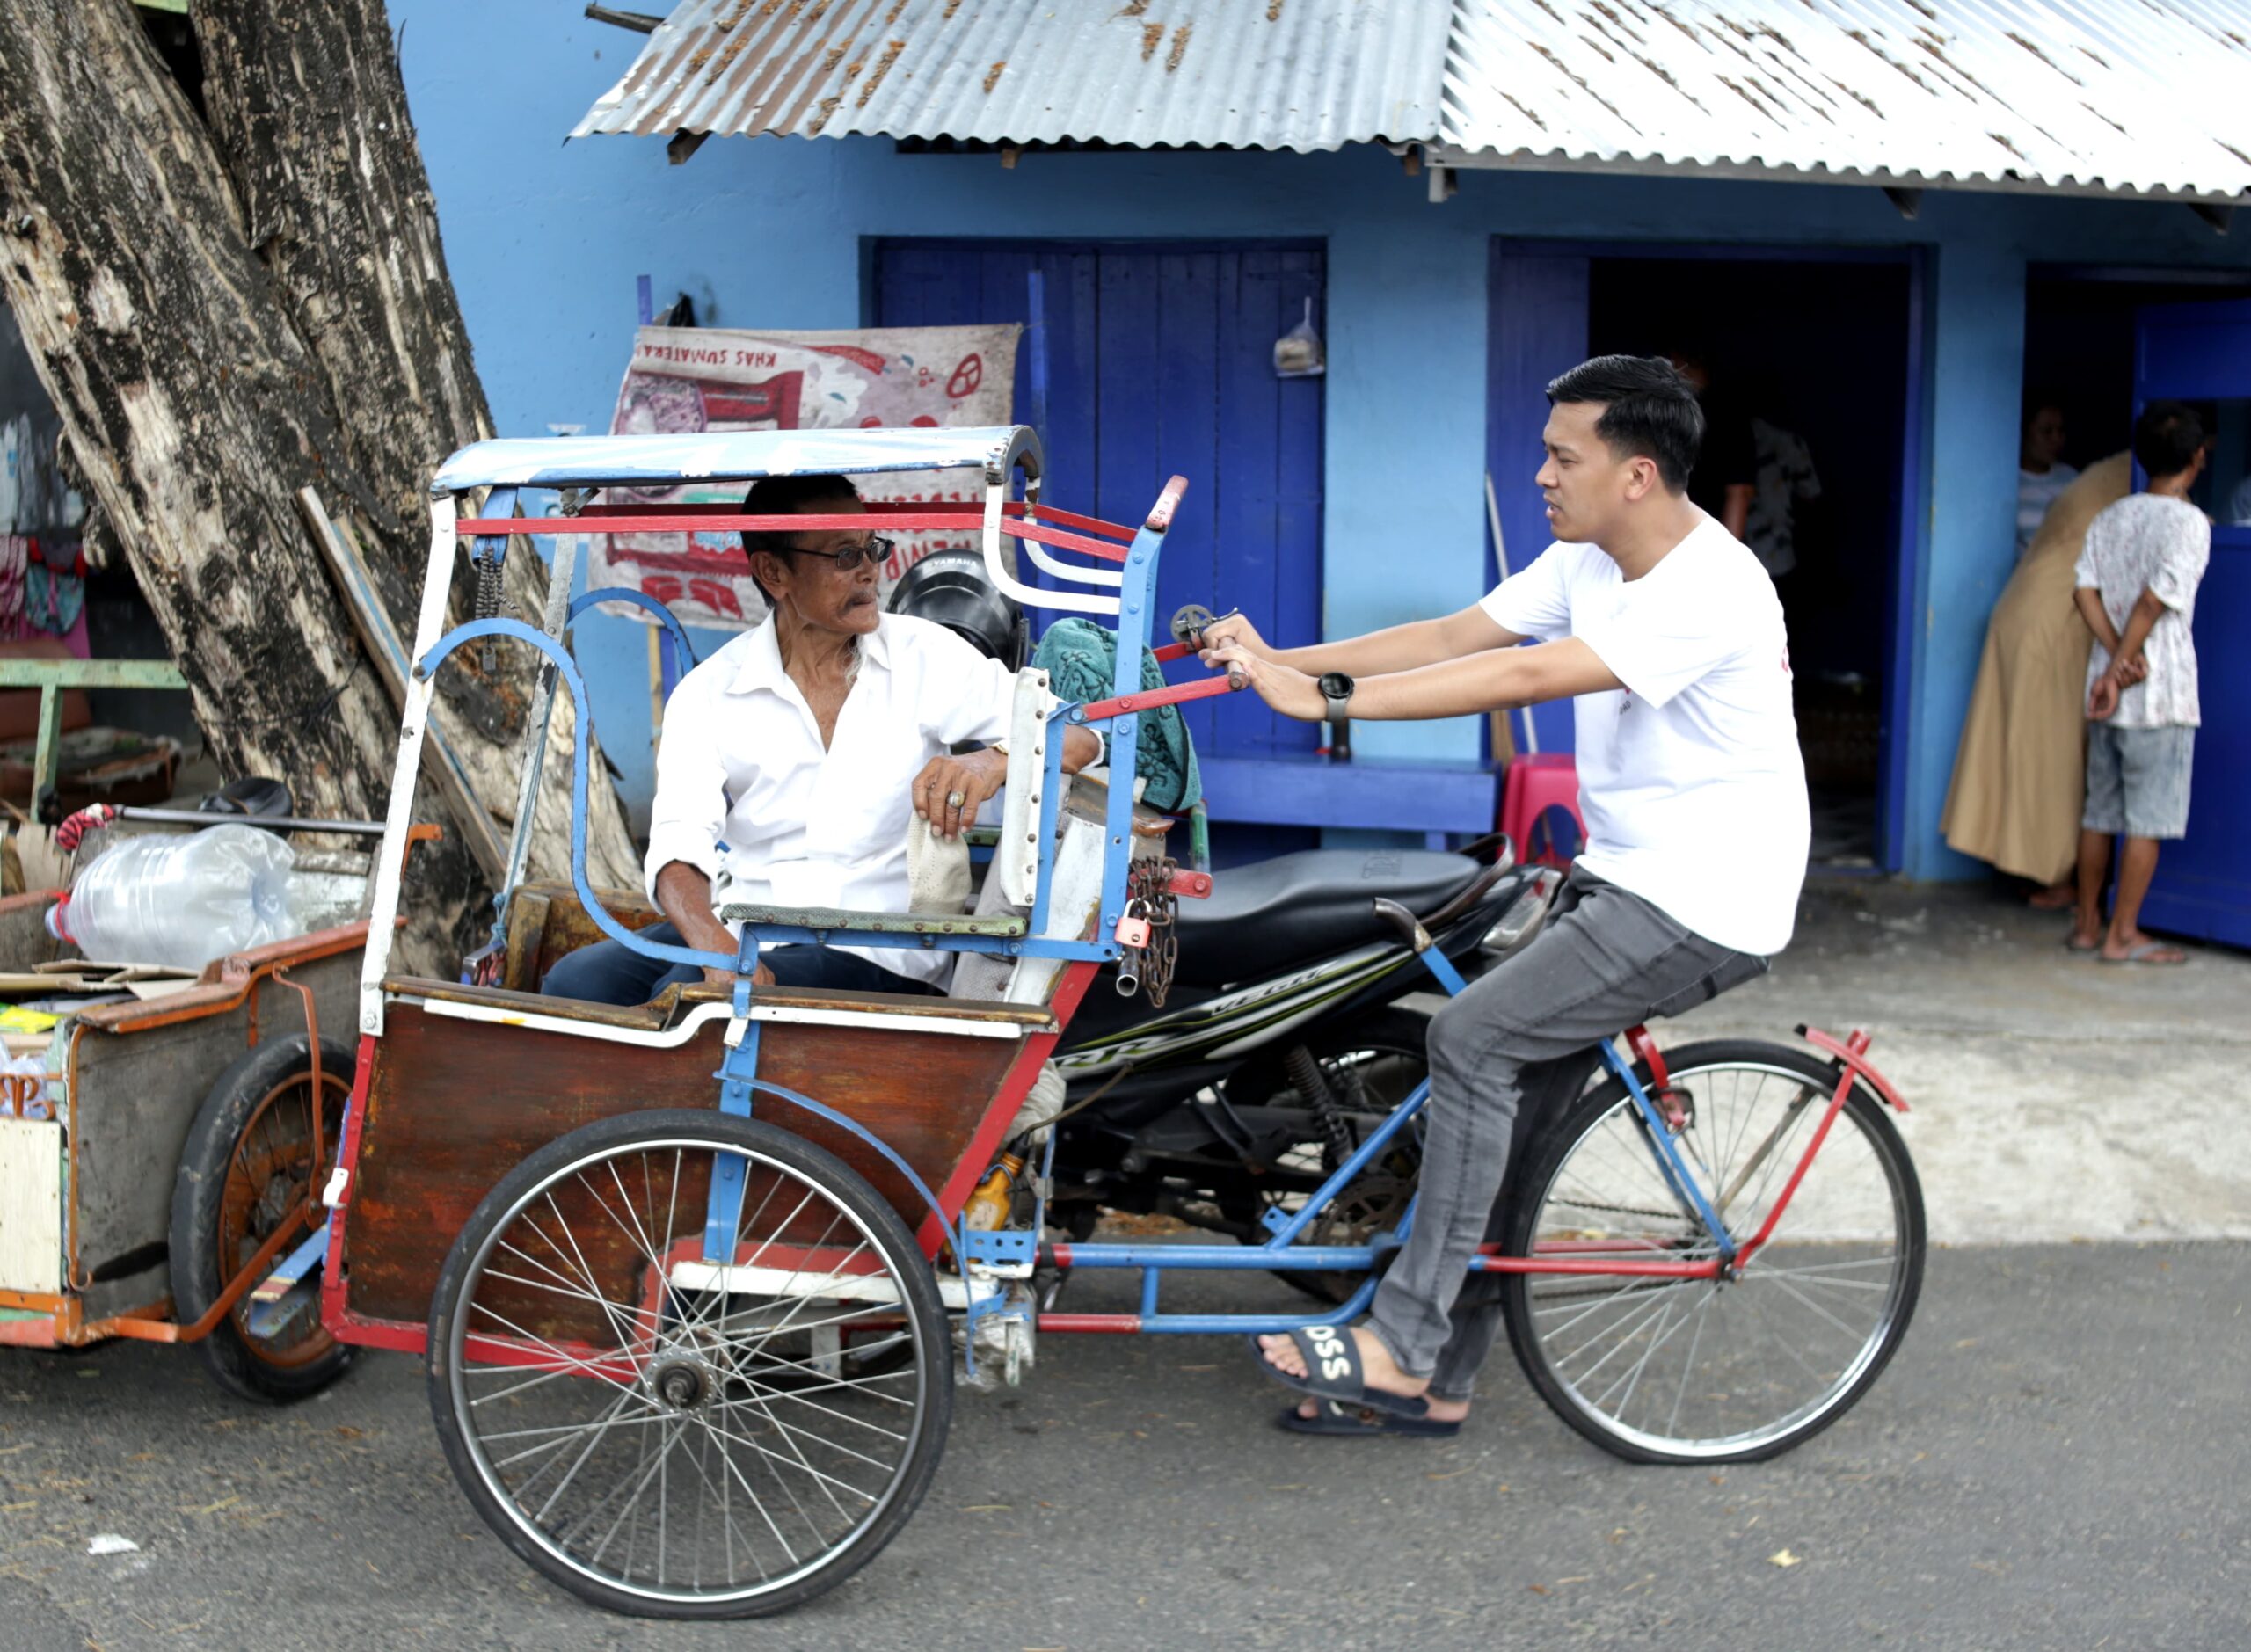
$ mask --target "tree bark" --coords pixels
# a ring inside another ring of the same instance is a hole
[[[285,777],[304,814],[380,815],[389,791],[398,721],[295,510],[295,492],[310,484],[358,535],[401,634],[412,637],[427,549],[426,480],[447,453],[491,433],[381,0],[197,0],[191,15],[204,56],[207,126],[149,47],[127,0],[11,0],[0,8],[0,280],[113,541],[122,547],[191,686],[200,721],[229,770]],[[501,644],[490,680],[465,649],[442,672],[436,721],[503,829],[513,819],[532,661],[519,645]],[[412,922],[403,963],[433,970],[482,937],[489,895],[456,824],[410,881]],[[597,884],[639,881],[616,796],[595,762],[588,874]],[[550,876],[568,866],[568,761],[549,763],[536,814],[534,866]],[[521,549],[508,557],[506,608],[537,623],[546,581],[537,558]],[[566,752],[574,718],[567,697],[557,705],[550,749]],[[467,555],[455,559],[455,619],[467,614]],[[444,819],[446,804],[425,779],[417,814]]]

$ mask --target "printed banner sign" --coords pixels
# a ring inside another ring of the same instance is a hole
[[[808,428],[987,426],[1009,424],[1019,326],[1012,324],[758,333],[719,329],[640,328],[612,420],[612,434]],[[741,631],[762,622],[766,607],[747,571],[739,537],[732,534],[649,534],[589,537],[589,586],[628,586],[665,603],[688,626]],[[982,499],[982,477],[973,469],[865,476],[855,480],[869,504]],[[891,534],[899,548],[878,574],[885,595],[908,566],[936,549],[976,549],[977,530]],[[609,489],[609,502],[739,505],[747,484],[734,483],[655,490]],[[647,612],[631,604],[604,604],[604,610],[653,622]]]

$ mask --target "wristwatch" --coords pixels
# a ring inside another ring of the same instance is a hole
[[[1317,686],[1326,699],[1327,720],[1333,723],[1345,721],[1349,714],[1349,704],[1356,688],[1355,679],[1344,673],[1332,671],[1322,674],[1317,680]]]

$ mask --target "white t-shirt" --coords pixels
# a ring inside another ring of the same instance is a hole
[[[1752,554],[1708,516],[1643,577],[1628,583],[1608,555],[1595,546],[1556,543],[1482,600],[1483,609],[1507,631],[1547,641],[1574,636],[1586,644],[1628,688],[1577,696],[1575,706],[1579,805],[1589,839],[1578,864],[1651,902],[1699,935],[1739,952],[1772,956],[1789,942],[1810,853],[1810,809],[1795,720],[1785,623],[1772,582]]]
[[[2043,474],[2021,469],[2016,526],[2016,552],[2020,559],[2026,553],[2053,502],[2080,474],[2073,466],[2057,462]]]
[[[2111,724],[2119,728],[2194,727],[2201,724],[2197,664],[2191,631],[2195,596],[2210,557],[2211,523],[2200,509],[2185,500],[2145,492],[2116,501],[2092,519],[2074,571],[2077,587],[2094,589],[2112,624],[2123,635],[2133,608],[2145,587],[2165,606],[2142,645],[2148,673],[2143,680],[2122,691]],[[2087,689],[2111,667],[2111,654],[2097,641],[2091,649],[2087,678]]]

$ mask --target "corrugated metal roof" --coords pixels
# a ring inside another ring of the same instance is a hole
[[[625,76],[591,109],[572,135],[703,133],[950,139],[1005,143],[1095,142],[1133,146],[1195,145],[1316,150],[1384,138],[1415,141],[1435,134],[1447,19],[1446,0],[685,0],[654,33]]]
[[[1455,0],[1440,131],[1443,149],[1541,168],[1849,178],[1874,182],[2124,192],[2226,201],[2251,189],[2251,7],[2227,0],[1724,0],[1656,4],[1645,0]]]

